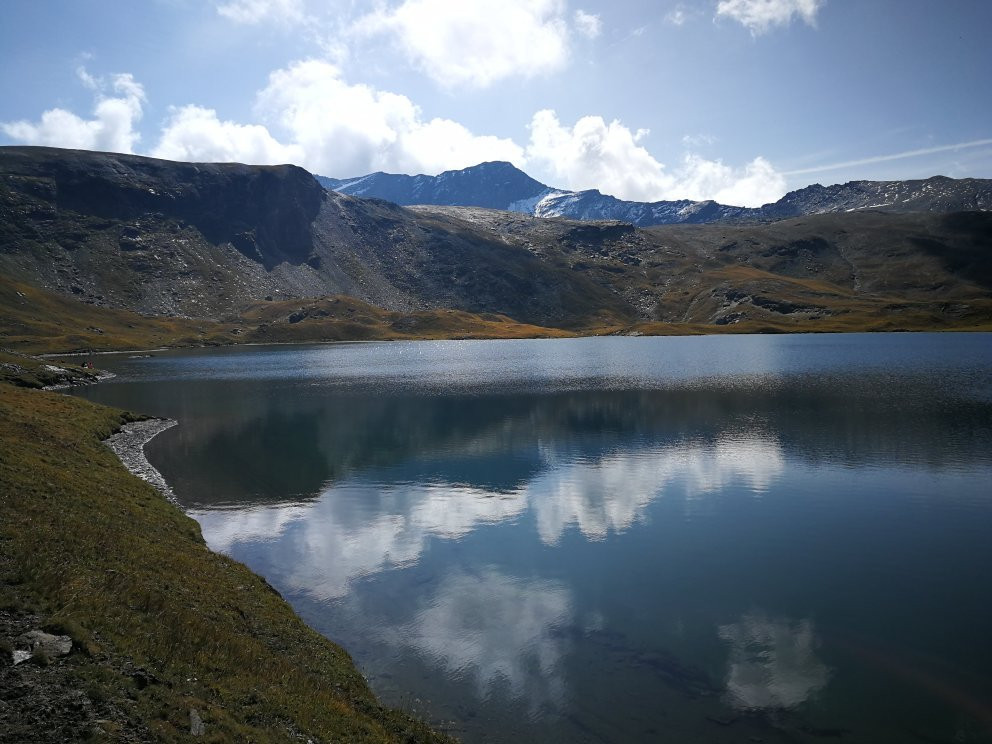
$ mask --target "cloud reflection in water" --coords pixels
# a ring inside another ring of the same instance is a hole
[[[560,666],[567,651],[565,635],[554,633],[554,629],[569,624],[573,613],[570,594],[565,587],[554,581],[511,578],[488,566],[476,574],[458,570],[448,574],[430,601],[398,635],[397,642],[412,648],[435,664],[444,667],[452,678],[471,680],[483,700],[504,686],[512,697],[526,699],[534,713],[543,706],[560,707],[564,701],[565,689]]]
[[[544,544],[556,544],[568,526],[574,524],[588,540],[605,539],[610,532],[621,533],[641,518],[646,506],[661,495],[678,480],[682,483],[685,498],[692,499],[718,491],[734,481],[746,483],[754,493],[763,492],[784,468],[784,457],[778,443],[765,439],[722,439],[711,445],[700,444],[615,453],[595,460],[577,460],[558,464],[554,462],[527,485],[528,499],[536,513],[539,533]]]
[[[759,612],[745,614],[737,623],[720,626],[717,631],[720,638],[731,645],[726,681],[728,702],[734,707],[748,710],[792,708],[806,701],[827,685],[831,670],[814,654],[818,643],[812,622],[806,619],[795,622],[780,618],[770,618]]]
[[[332,485],[313,503],[237,509],[192,511],[212,549],[230,554],[237,546],[266,541],[267,575],[282,586],[324,600],[346,595],[351,580],[417,561],[431,538],[459,539],[482,526],[508,522],[533,511],[539,538],[546,545],[555,545],[573,524],[589,540],[601,540],[611,533],[621,533],[643,518],[647,505],[667,492],[691,500],[739,482],[755,493],[763,492],[784,468],[784,457],[777,442],[767,439],[738,437],[713,443],[623,450],[596,457],[576,457],[541,449],[545,466],[530,480],[507,492],[445,483],[385,483],[357,478]]]

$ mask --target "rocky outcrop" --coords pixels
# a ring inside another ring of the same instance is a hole
[[[302,263],[313,253],[313,238],[310,228],[326,195],[308,172],[295,166],[247,166],[239,164],[198,164],[174,162],[128,155],[29,147],[11,147],[2,149],[3,185],[12,192],[18,190],[36,196],[54,214],[64,210],[121,222],[119,243],[123,251],[141,247],[143,221],[151,215],[184,226],[192,226],[213,245],[229,243],[246,256],[270,268],[283,261]]]

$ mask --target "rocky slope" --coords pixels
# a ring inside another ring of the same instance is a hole
[[[243,313],[267,301],[288,317],[264,321],[286,323],[313,298],[343,294],[386,310],[408,312],[449,308],[485,316],[502,315],[524,323],[586,332],[662,323],[693,328],[848,330],[867,328],[976,327],[992,320],[992,212],[928,213],[837,212],[758,224],[678,225],[641,229],[624,222],[547,219],[476,207],[423,206],[412,208],[324,191],[306,171],[291,166],[261,167],[172,163],[130,156],[36,148],[0,148],[0,271],[7,278],[71,296],[95,306],[239,322]],[[309,337],[300,324],[289,337]]]
[[[912,181],[857,181],[825,187],[817,184],[791,192],[778,201],[758,208],[730,206],[711,201],[682,200],[650,202],[625,201],[593,190],[576,192],[544,186],[507,162],[490,162],[457,171],[449,171],[436,176],[410,176],[379,173],[352,179],[317,178],[326,188],[354,196],[382,198],[402,205],[436,205],[479,206],[514,211],[541,217],[562,217],[585,220],[619,220],[642,226],[673,224],[698,224],[725,221],[769,221],[802,215],[875,209],[896,212],[948,212],[992,209],[992,180],[937,177]]]
[[[902,328],[899,320],[922,313],[935,328],[952,321],[987,322],[992,303],[992,214],[986,212],[891,214],[872,211],[818,215],[764,224],[676,225],[639,229],[625,223],[549,221],[481,208],[411,207],[415,213],[446,218],[454,224],[468,222],[512,244],[521,245],[544,261],[580,273],[598,285],[610,287],[633,311],[635,322],[732,325],[770,324],[773,328],[801,324],[808,329],[856,330],[869,319],[887,319]]]
[[[870,209],[891,212],[928,212],[945,213],[961,211],[992,211],[992,179],[952,179],[941,175],[923,180],[891,181],[854,181],[843,184],[828,186],[814,185],[789,193],[778,201],[760,208],[756,216],[761,219],[777,219],[812,214],[846,212]]]
[[[450,308],[499,313],[539,324],[567,324],[601,309],[626,318],[628,311],[610,290],[540,261],[521,246],[510,245],[468,225],[453,230],[384,201],[355,199],[323,190],[306,171],[292,166],[260,167],[174,163],[127,155],[16,147],[0,149],[0,269],[6,276],[69,295],[89,303],[147,313],[220,318],[259,300],[345,294],[393,311]]]

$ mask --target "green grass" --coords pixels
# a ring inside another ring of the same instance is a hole
[[[68,658],[81,688],[94,699],[128,702],[158,741],[188,741],[189,708],[198,708],[207,724],[206,741],[288,741],[300,733],[320,741],[441,741],[445,738],[422,723],[379,705],[345,651],[307,627],[266,583],[240,563],[207,550],[196,523],[127,471],[100,441],[135,416],[64,395],[0,385],[0,606],[34,609],[48,618],[48,627],[71,635],[80,650]],[[139,686],[123,670],[128,662],[148,670],[156,683]]]

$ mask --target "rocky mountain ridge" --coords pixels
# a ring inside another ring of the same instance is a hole
[[[484,207],[507,210],[542,217],[561,217],[584,220],[619,220],[639,226],[674,224],[699,224],[729,221],[766,221],[806,215],[873,209],[896,212],[948,212],[992,209],[992,179],[954,179],[938,176],[923,180],[895,181],[854,181],[830,186],[812,185],[789,193],[776,202],[753,208],[724,205],[711,200],[700,201],[686,200],[639,202],[619,199],[596,190],[572,191],[545,186],[508,162],[490,162],[434,176],[405,176],[379,172],[353,179],[333,179],[317,175],[317,180],[327,188],[347,195],[385,199],[404,206],[421,205]]]
[[[323,189],[307,171],[291,166],[264,167],[176,163],[134,156],[25,147],[0,148],[0,272],[5,278],[65,295],[94,306],[151,314],[238,322],[247,309],[269,301],[278,311],[264,323],[293,325],[295,334],[321,314],[307,310],[318,297],[348,296],[378,308],[404,313],[448,309],[510,318],[521,323],[580,332],[669,324],[643,332],[678,332],[677,326],[789,330],[856,330],[872,328],[976,326],[992,320],[992,212],[894,214],[870,210],[813,215],[758,224],[730,223],[673,225],[643,229],[621,221],[577,221],[475,207],[427,206],[405,208],[383,200],[356,198]]]

